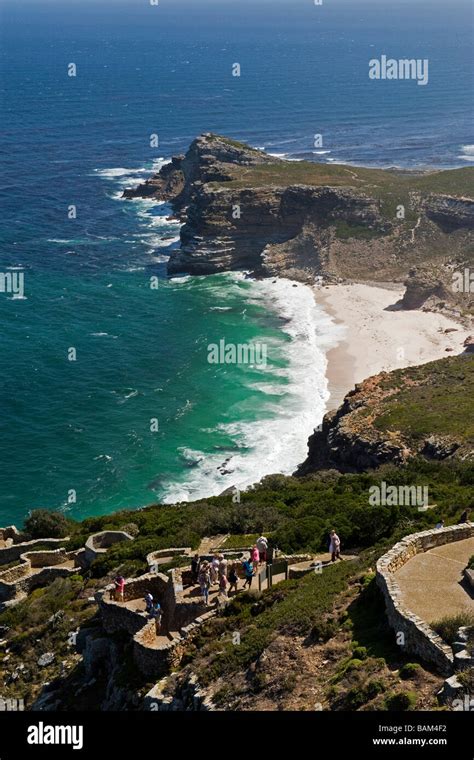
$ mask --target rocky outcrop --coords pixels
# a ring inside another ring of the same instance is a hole
[[[232,176],[227,167],[234,165],[249,167],[268,163],[272,164],[276,160],[260,151],[254,150],[245,145],[210,134],[205,134],[193,140],[186,155],[173,157],[170,162],[165,164],[157,174],[138,187],[125,189],[124,198],[145,197],[154,197],[158,200],[171,202],[176,212],[183,212],[185,207],[204,185],[209,183],[230,181]]]
[[[401,465],[414,457],[421,457],[433,461],[454,458],[474,460],[474,446],[469,433],[452,433],[451,428],[459,397],[468,397],[474,370],[474,358],[468,353],[418,366],[388,373],[384,372],[363,381],[347,394],[341,407],[325,415],[320,430],[315,431],[308,441],[308,457],[294,475],[303,476],[321,469],[336,469],[343,472],[354,472],[377,468],[386,463]],[[439,429],[441,419],[446,426],[446,433],[438,429],[435,434],[427,428],[425,433],[420,430],[432,414],[433,404],[437,404],[438,416],[436,423]],[[410,403],[411,415],[408,425],[402,416],[398,418],[396,409],[402,409]]]
[[[466,353],[474,353],[474,336],[467,336],[469,337],[465,340],[463,345]]]
[[[450,299],[450,294],[448,289],[441,279],[434,276],[428,272],[423,272],[419,273],[416,269],[411,269],[408,277],[405,281],[406,290],[399,304],[401,308],[408,310],[414,310],[426,306],[427,302],[434,299],[437,302],[444,302]]]
[[[426,215],[446,231],[450,231],[461,228],[465,228],[474,229],[474,202],[472,198],[457,197],[455,196],[438,194],[436,195],[430,195],[425,201],[423,205]]]
[[[428,278],[423,274],[410,279],[406,298],[399,308],[416,308],[433,298],[438,301],[454,299],[447,284],[453,269],[442,269],[448,260],[457,262],[466,251],[474,221],[474,202],[471,198],[429,192],[426,176],[414,174],[411,187],[405,175],[401,178],[394,172],[303,162],[282,161],[236,141],[206,133],[193,141],[186,155],[175,157],[147,182],[137,188],[124,190],[124,197],[150,197],[170,202],[174,212],[183,222],[180,248],[172,252],[168,267],[169,273],[209,274],[228,270],[249,270],[261,276],[284,276],[303,281],[313,281],[315,276],[323,276],[328,282],[336,279],[403,280],[415,265],[423,272],[432,272],[433,260],[441,274]],[[435,185],[442,188],[445,172],[437,172]],[[407,216],[400,220],[395,212],[401,202]],[[472,176],[467,168],[461,171],[464,183]]]
[[[410,454],[401,438],[388,435],[367,424],[367,419],[370,415],[371,407],[376,406],[385,395],[381,389],[379,383],[387,373],[382,373],[359,384],[346,396],[343,404],[339,409],[326,413],[320,430],[315,431],[308,441],[308,457],[294,475],[303,476],[315,471],[325,469],[337,469],[344,472],[353,472],[376,468],[386,463],[402,464],[409,458]]]

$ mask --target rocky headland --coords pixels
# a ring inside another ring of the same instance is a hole
[[[318,470],[335,469],[344,472],[359,472],[377,468],[385,464],[403,465],[415,458],[436,461],[455,459],[470,462],[474,461],[474,429],[469,418],[470,399],[474,389],[474,357],[466,351],[461,355],[388,373],[384,372],[367,379],[348,393],[340,407],[326,414],[320,427],[310,438],[308,457],[295,474],[302,476]]]
[[[175,157],[144,184],[124,191],[125,198],[144,197],[170,202],[174,212],[183,222],[180,248],[172,252],[168,265],[169,274],[186,273],[200,275],[236,270],[249,270],[257,276],[282,276],[308,283],[321,276],[325,282],[367,281],[406,283],[407,291],[398,307],[405,309],[426,308],[445,311],[462,319],[471,316],[474,305],[473,294],[453,288],[453,275],[472,267],[474,256],[474,168],[424,172],[372,169],[342,165],[282,160],[233,140],[213,134],[205,134],[194,140],[185,155]]]

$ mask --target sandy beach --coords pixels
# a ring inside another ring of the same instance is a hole
[[[473,333],[456,322],[440,314],[418,310],[408,311],[390,309],[404,294],[404,286],[382,287],[370,284],[341,284],[314,288],[316,300],[334,320],[338,324],[344,327],[342,340],[327,353],[328,364],[327,371],[330,395],[327,410],[339,407],[346,393],[357,383],[376,373],[424,363],[462,352],[464,339]]]

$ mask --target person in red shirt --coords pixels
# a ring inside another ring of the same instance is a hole
[[[124,602],[124,594],[125,580],[122,575],[118,575],[114,580],[115,588],[115,601],[119,601]]]

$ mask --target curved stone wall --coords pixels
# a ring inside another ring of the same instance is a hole
[[[49,551],[25,552],[19,557],[19,564],[0,573],[0,602],[5,602],[20,599],[23,594],[28,593],[34,588],[51,582],[58,577],[66,577],[77,572],[76,556],[77,552],[66,552],[64,548]],[[68,561],[74,561],[74,567],[57,567]],[[39,572],[32,572],[40,568]]]
[[[102,555],[115,543],[129,540],[133,540],[133,537],[124,531],[111,531],[103,531],[91,535],[87,540],[84,547],[85,551],[84,557],[86,564],[90,564],[98,557]]]
[[[120,602],[116,602],[109,594],[114,590],[114,584],[110,584],[104,589],[95,594],[95,598],[98,603],[104,628],[109,633],[123,630],[133,635],[147,624],[149,618],[143,611],[130,609]],[[166,614],[167,609],[166,605],[170,584],[169,578],[163,574],[147,574],[137,578],[126,580],[124,591],[124,603],[136,599],[143,599],[146,592],[150,591],[161,603]]]
[[[432,529],[407,536],[377,561],[376,582],[384,596],[389,624],[398,634],[403,634],[404,640],[403,648],[434,664],[443,675],[449,675],[453,672],[454,662],[453,651],[433,630],[427,623],[404,607],[399,586],[393,574],[415,555],[436,547],[455,541],[463,540],[474,536],[474,523],[463,523],[439,529]]]
[[[189,547],[185,547],[181,548],[171,547],[173,548],[156,550],[147,555],[146,560],[149,567],[153,567],[157,562],[160,558],[187,556],[191,558],[192,554],[192,549]]]
[[[50,547],[51,550],[64,546],[69,541],[69,537],[63,538],[48,538],[36,539],[25,542],[15,543],[0,549],[0,565],[7,564],[19,560],[22,554],[30,551],[34,551],[36,547],[45,546]]]

